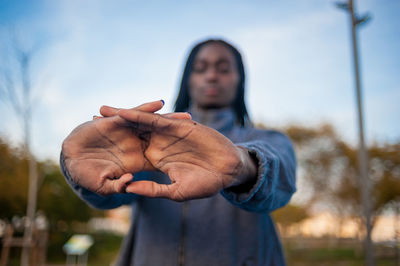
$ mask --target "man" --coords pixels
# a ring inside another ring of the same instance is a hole
[[[61,166],[66,179],[79,196],[93,206],[104,209],[117,207],[123,204],[133,204],[133,216],[131,230],[125,238],[118,265],[285,265],[281,246],[269,212],[285,205],[290,199],[295,190],[295,157],[290,141],[280,132],[255,129],[251,126],[244,101],[244,87],[245,79],[243,63],[239,52],[231,45],[221,40],[208,40],[195,46],[191,52],[186,64],[176,105],[176,113],[161,115],[153,113],[162,108],[163,101],[148,103],[129,110],[103,106],[100,111],[103,117],[77,127],[64,141],[61,157]]]

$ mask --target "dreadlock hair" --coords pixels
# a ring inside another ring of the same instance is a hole
[[[243,127],[248,119],[249,120],[247,109],[245,104],[244,95],[245,74],[244,69],[243,61],[240,52],[234,47],[230,44],[223,40],[219,39],[209,39],[199,43],[193,47],[190,53],[186,62],[180,85],[180,87],[177,98],[175,102],[175,112],[182,112],[187,111],[191,103],[189,91],[189,80],[192,70],[193,64],[197,54],[203,46],[214,43],[217,43],[222,45],[229,49],[232,53],[235,59],[237,66],[236,65],[239,75],[239,81],[237,89],[237,94],[233,102],[232,106],[234,110],[237,122]]]

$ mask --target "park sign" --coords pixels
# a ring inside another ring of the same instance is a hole
[[[88,250],[93,244],[93,239],[90,235],[82,234],[75,234],[64,244],[63,248],[64,252],[68,255],[75,255],[79,256],[85,254]]]

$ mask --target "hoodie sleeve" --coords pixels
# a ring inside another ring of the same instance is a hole
[[[284,134],[275,131],[255,130],[249,137],[249,141],[234,144],[246,148],[252,156],[256,159],[258,166],[257,178],[255,184],[250,188],[245,190],[234,187],[226,188],[220,192],[228,201],[237,206],[248,211],[257,212],[270,212],[287,204],[296,190],[296,182],[295,178],[296,166],[296,161],[294,151],[291,142]]]
[[[62,152],[61,151],[60,160],[60,167],[63,174],[67,182],[73,190],[80,198],[86,202],[91,206],[98,209],[111,209],[116,208],[122,205],[129,204],[137,198],[138,198],[138,195],[132,194],[114,194],[107,196],[102,196],[87,189],[75,183],[72,179],[66,167]]]

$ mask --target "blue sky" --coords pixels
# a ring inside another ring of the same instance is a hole
[[[313,126],[325,121],[332,123],[346,140],[355,143],[357,134],[355,109],[355,99],[348,15],[334,6],[334,1],[323,0],[249,1],[107,1],[49,0],[27,1],[0,0],[0,68],[9,67],[10,52],[7,48],[10,27],[15,28],[19,39],[24,47],[39,47],[32,61],[32,80],[35,92],[40,99],[34,113],[33,126],[33,145],[35,154],[41,159],[48,158],[57,159],[62,141],[73,128],[98,113],[98,108],[104,104],[126,107],[135,106],[147,101],[163,98],[166,102],[165,112],[171,111],[185,58],[190,47],[197,41],[210,37],[221,37],[235,44],[243,52],[247,73],[247,101],[252,119],[273,127],[296,123]],[[359,13],[371,12],[374,19],[359,31],[363,93],[367,141],[392,142],[400,140],[399,106],[400,94],[400,2],[391,0],[356,0]],[[0,125],[0,134],[17,143],[21,138],[21,129],[10,107],[0,102],[0,110],[3,115]]]

